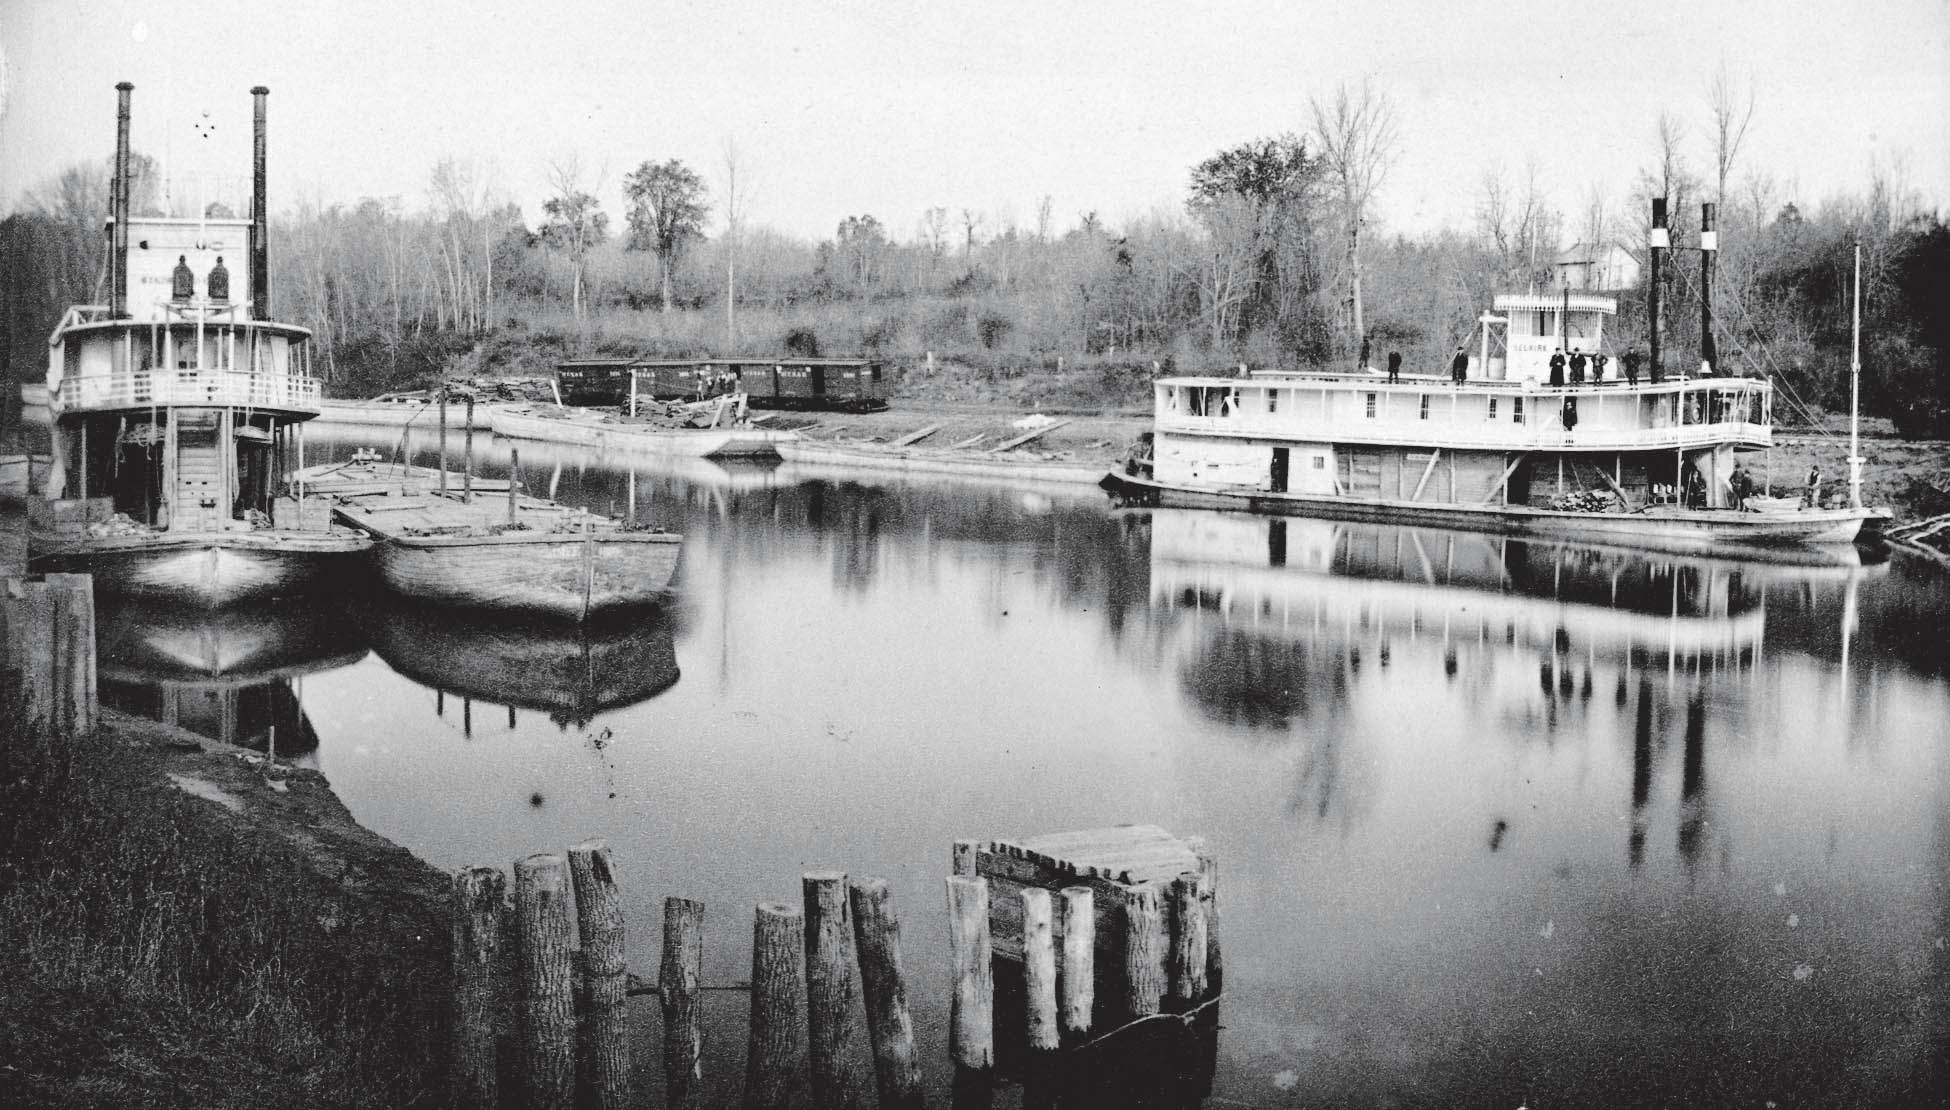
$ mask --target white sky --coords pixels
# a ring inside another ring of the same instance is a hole
[[[737,144],[751,222],[826,238],[845,215],[870,213],[904,239],[929,205],[985,211],[990,232],[1007,219],[1033,226],[1038,197],[1051,194],[1059,231],[1093,208],[1114,223],[1182,201],[1191,165],[1225,146],[1306,126],[1308,97],[1371,76],[1399,106],[1400,153],[1378,201],[1384,226],[1413,233],[1468,225],[1484,171],[1500,165],[1514,178],[1534,159],[1559,209],[1574,214],[1600,182],[1616,207],[1653,153],[1656,116],[1669,109],[1688,123],[1688,155],[1701,170],[1710,162],[1708,90],[1719,65],[1758,99],[1743,166],[1768,171],[1804,207],[1865,186],[1872,162],[1895,167],[1928,206],[1950,209],[1950,0],[1647,0],[1602,4],[1557,0],[1377,0],[1208,4],[1055,0],[820,0],[812,3],[646,0],[333,0],[215,4],[162,0],[0,0],[6,90],[0,109],[0,212],[63,166],[113,153],[115,81],[135,82],[135,147],[163,157],[179,183],[208,159],[233,178],[249,175],[250,85],[270,85],[271,205],[397,195],[409,210],[425,206],[429,170],[443,154],[484,163],[534,223],[551,161],[575,157],[619,228],[622,175],[647,159],[682,158],[721,191],[726,140]],[[218,131],[206,141],[192,129],[207,110]]]

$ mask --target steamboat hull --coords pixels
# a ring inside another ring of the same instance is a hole
[[[776,457],[778,442],[793,438],[795,433],[758,428],[671,428],[640,424],[614,424],[582,419],[554,419],[493,408],[488,411],[493,432],[499,437],[572,445],[613,453],[658,456],[724,457]]]
[[[1247,490],[1212,489],[1173,485],[1112,471],[1099,484],[1125,503],[1171,507],[1225,509],[1266,514],[1439,527],[1551,539],[1614,543],[1680,553],[1704,552],[1727,547],[1848,544],[1863,534],[1867,521],[1880,522],[1880,510],[1839,508],[1753,512],[1730,509],[1689,509],[1656,505],[1634,512],[1582,512],[1520,507],[1478,507]]]
[[[534,613],[572,621],[585,620],[607,611],[650,605],[667,596],[677,570],[682,536],[663,533],[592,533],[513,534],[480,537],[380,535],[372,557],[379,579],[394,592],[436,604]],[[370,528],[359,516],[341,512],[342,521]]]
[[[307,592],[338,572],[353,568],[356,557],[371,548],[371,540],[359,534],[271,533],[163,533],[141,536],[88,537],[29,533],[29,557],[34,570],[89,573],[101,595],[193,605],[211,609]]]
[[[1042,483],[1087,484],[1098,482],[1102,475],[1101,467],[1085,463],[1052,462],[1030,458],[1013,458],[970,452],[965,453],[837,446],[803,441],[778,443],[777,452],[787,462],[840,469],[862,469],[985,478],[1000,481],[1022,481]]]

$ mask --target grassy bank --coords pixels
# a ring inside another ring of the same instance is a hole
[[[227,751],[212,751],[179,730],[112,714],[95,735],[68,742],[9,731],[0,747],[0,982],[0,1104],[16,1107],[406,1107],[439,1105],[447,966],[442,877],[354,825],[316,773],[266,767]],[[12,705],[0,705],[0,719],[18,720]]]

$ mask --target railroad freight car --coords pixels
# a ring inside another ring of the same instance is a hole
[[[752,408],[771,409],[828,410],[859,412],[881,411],[888,407],[886,381],[881,364],[868,360],[826,359],[798,359],[794,360],[735,360],[728,364]]]
[[[590,359],[566,361],[558,364],[556,374],[561,403],[571,406],[584,407],[620,406],[627,405],[633,359]]]

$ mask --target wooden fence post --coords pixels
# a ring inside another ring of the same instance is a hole
[[[814,1105],[822,1110],[857,1110],[864,1096],[852,1052],[854,1030],[850,1019],[858,992],[844,874],[839,872],[813,872],[803,875],[807,977],[810,1074]]]
[[[922,1105],[921,1072],[917,1060],[912,1022],[905,993],[899,925],[892,907],[889,886],[885,879],[876,877],[849,884],[849,894],[870,1038],[874,1054],[880,1110],[918,1110]]]
[[[87,735],[95,729],[99,714],[96,667],[95,618],[91,575],[50,573],[42,577],[55,598],[57,664],[55,692],[59,724],[67,735]]]
[[[499,1012],[498,978],[501,964],[506,892],[505,875],[497,868],[476,866],[455,873],[453,892],[453,941],[455,1014],[452,1046],[456,1110],[494,1110],[499,1104],[496,1040]]]
[[[777,903],[759,903],[754,921],[750,1024],[744,1107],[748,1110],[788,1110],[806,1067],[806,1040],[803,1013],[806,997],[804,914],[800,907]]]
[[[515,904],[521,1016],[521,1079],[531,1110],[568,1110],[574,1099],[575,1053],[573,971],[569,909],[570,883],[567,861],[559,854],[534,854],[515,863]]]
[[[1182,874],[1172,881],[1168,889],[1169,907],[1168,1009],[1175,1013],[1184,1013],[1196,1007],[1204,998],[1207,986],[1208,939],[1201,878],[1197,872]]]
[[[685,1110],[698,1104],[702,1074],[702,1021],[701,992],[702,930],[705,908],[703,903],[671,896],[665,900],[663,945],[659,981],[664,1023],[663,1050],[667,1104],[674,1110]]]
[[[954,979],[950,1021],[951,1051],[957,1067],[984,1073],[994,1067],[993,1024],[994,984],[989,919],[989,890],[985,878],[955,875],[948,878],[949,930]]]
[[[1061,1036],[1073,1045],[1086,1039],[1091,1030],[1095,998],[1094,963],[1096,931],[1093,890],[1085,885],[1063,888],[1060,894],[1063,929],[1061,966],[1059,980],[1061,995]]]
[[[629,1047],[627,1023],[628,972],[625,949],[625,921],[610,850],[605,841],[594,838],[568,849],[580,935],[579,988],[581,1020],[578,1039],[581,1104],[607,1110],[619,1110],[629,1102]]]
[[[1158,1013],[1165,987],[1164,960],[1166,953],[1166,931],[1157,887],[1147,883],[1130,889],[1125,896],[1125,987],[1123,1005],[1126,1020]]]

